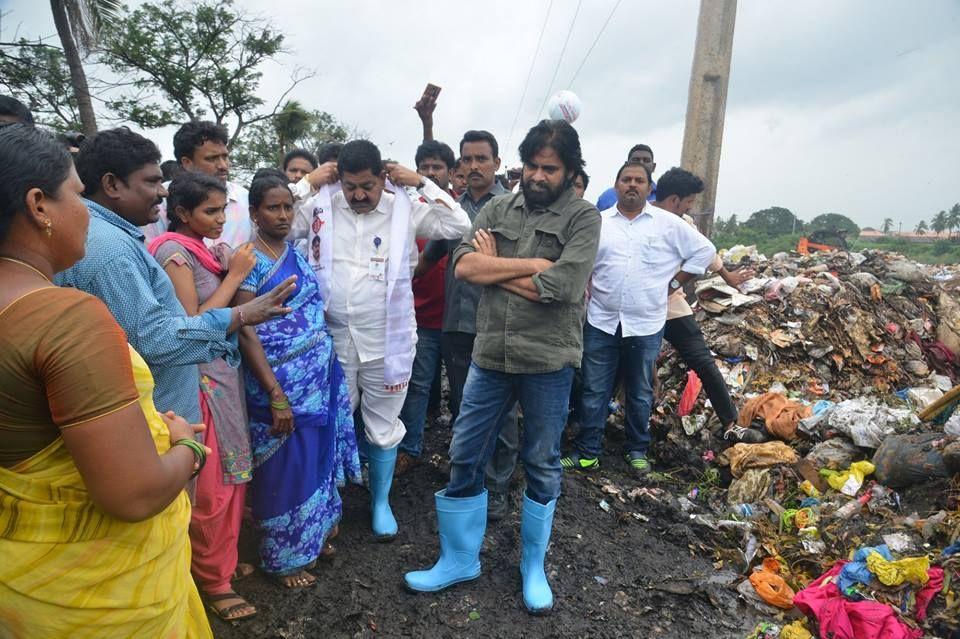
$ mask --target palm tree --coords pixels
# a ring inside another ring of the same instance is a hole
[[[931,222],[930,227],[938,235],[948,228],[949,224],[949,218],[947,212],[942,210],[936,215],[935,215]]]
[[[87,81],[81,59],[81,51],[85,54],[92,49],[97,35],[104,25],[118,18],[122,5],[119,0],[50,0],[54,21],[63,49],[69,70],[83,130],[86,135],[93,135],[97,130],[97,124]]]
[[[920,235],[921,236],[925,234],[928,230],[928,226],[926,221],[921,220],[916,226],[914,230],[916,235]]]
[[[951,232],[957,229],[960,229],[960,203],[955,203],[951,208],[947,216],[947,224],[948,228]]]
[[[882,232],[885,236],[890,233],[893,227],[893,221],[890,217],[883,219],[882,228]]]
[[[295,100],[290,100],[285,103],[283,107],[274,117],[273,126],[277,136],[279,156],[280,161],[284,155],[288,151],[287,146],[304,137],[308,134],[313,123],[312,114],[303,107],[301,103]]]

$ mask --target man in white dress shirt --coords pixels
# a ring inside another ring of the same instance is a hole
[[[399,417],[405,399],[415,351],[416,329],[411,279],[419,255],[415,238],[446,239],[460,238],[472,227],[468,215],[446,191],[412,170],[394,163],[383,165],[378,148],[370,141],[358,140],[345,144],[336,162],[342,187],[332,195],[329,208],[318,213],[321,257],[318,273],[322,289],[326,289],[326,317],[349,387],[353,409],[360,407],[369,448],[368,453],[373,532],[379,540],[391,540],[397,533],[397,525],[388,501],[398,446],[406,431]],[[395,194],[384,190],[387,176],[398,187],[404,187]],[[395,221],[401,214],[410,218],[404,229]]]
[[[247,189],[229,180],[230,165],[228,145],[228,134],[224,126],[207,121],[192,121],[183,124],[173,138],[175,158],[185,171],[198,171],[214,177],[224,184],[227,190],[226,221],[221,235],[217,240],[206,240],[208,245],[225,244],[235,248],[253,239],[253,229],[249,211]],[[140,228],[147,243],[167,230],[168,220],[165,205],[161,205],[159,221]]]
[[[619,170],[615,186],[619,203],[601,213],[602,223],[599,249],[590,284],[590,297],[584,329],[584,349],[582,362],[583,390],[580,412],[582,422],[572,452],[560,461],[564,468],[586,470],[598,468],[609,402],[619,365],[624,374],[626,397],[626,424],[625,459],[634,473],[641,474],[651,470],[646,455],[650,440],[648,426],[653,396],[652,387],[653,370],[658,356],[667,315],[668,297],[690,279],[703,274],[717,253],[710,241],[676,215],[650,205],[647,200],[651,187],[650,168],[639,162],[628,162]]]

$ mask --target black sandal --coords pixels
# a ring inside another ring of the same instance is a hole
[[[215,595],[205,595],[209,610],[221,620],[227,622],[233,622],[252,618],[259,613],[254,606],[234,591]],[[215,602],[228,600],[230,599],[237,599],[243,602],[220,609],[214,605]],[[244,608],[253,608],[253,612],[244,615],[236,616],[229,616],[234,612]]]

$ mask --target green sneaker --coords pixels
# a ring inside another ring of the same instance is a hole
[[[631,452],[624,455],[625,459],[630,468],[635,474],[642,475],[649,473],[652,469],[651,465],[644,453]]]
[[[586,472],[598,470],[600,467],[600,462],[599,458],[582,457],[579,453],[574,452],[565,457],[562,457],[560,461],[561,465],[564,470],[577,470]]]

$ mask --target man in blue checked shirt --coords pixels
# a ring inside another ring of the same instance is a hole
[[[235,332],[243,325],[255,325],[290,311],[281,305],[293,288],[293,277],[269,293],[239,307],[214,309],[193,317],[187,315],[163,269],[146,250],[139,227],[157,221],[162,200],[167,194],[159,164],[161,155],[154,143],[126,128],[104,130],[86,141],[76,157],[76,168],[85,187],[84,194],[91,217],[84,258],[55,278],[58,285],[74,287],[96,296],[105,303],[127,335],[128,341],[149,365],[155,382],[154,401],[159,412],[172,411],[194,424],[200,421],[198,363],[211,361],[222,356],[235,365],[239,363]]]

